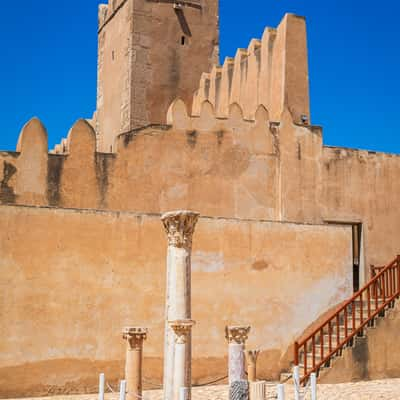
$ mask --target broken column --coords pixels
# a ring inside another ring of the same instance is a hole
[[[127,400],[139,400],[142,396],[142,362],[143,342],[147,337],[147,328],[139,327],[126,327],[123,332],[123,337],[127,342],[127,344],[125,374],[125,378],[127,385]]]
[[[166,309],[165,339],[164,348],[164,400],[174,400],[174,388],[175,334],[173,329],[168,323],[168,321],[191,320],[191,259],[192,239],[193,233],[200,213],[183,210],[165,213],[161,218],[168,237],[167,268]],[[189,395],[190,397],[191,383],[191,334],[190,329],[185,339],[186,343],[184,347],[185,351],[185,358],[187,367],[186,372],[185,382],[187,382]]]
[[[229,351],[228,355],[229,359],[228,372],[229,382],[230,386],[233,382],[238,381],[246,380],[245,361],[244,351],[245,347],[245,341],[247,340],[249,331],[250,331],[250,326],[226,326],[225,330],[226,338],[228,341],[229,347]]]
[[[191,345],[189,339],[191,336],[191,329],[195,322],[191,320],[178,320],[176,321],[169,321],[169,325],[173,330],[175,334],[174,343],[175,341],[173,381],[173,387],[172,391],[173,395],[173,400],[191,400],[191,384],[189,371],[191,370],[191,359],[187,359],[186,355],[188,351],[187,347]]]
[[[247,368],[247,373],[249,382],[254,382],[257,380],[256,375],[257,375],[256,370],[256,365],[258,356],[260,352],[259,350],[248,350],[244,353],[246,354]]]

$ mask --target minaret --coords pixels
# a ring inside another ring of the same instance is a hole
[[[94,120],[99,151],[108,152],[113,150],[115,138],[121,133],[146,125],[165,123],[168,107],[175,98],[180,97],[191,108],[192,97],[202,73],[207,71],[218,62],[219,41],[218,0],[128,0],[109,0],[109,5],[99,5],[98,51],[98,82],[97,109]]]

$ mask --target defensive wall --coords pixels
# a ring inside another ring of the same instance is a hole
[[[306,223],[362,223],[362,240],[365,275],[369,264],[383,264],[399,251],[396,235],[400,227],[400,210],[396,206],[400,200],[400,157],[396,155],[322,146],[322,128],[295,124],[290,113],[286,109],[279,122],[270,121],[268,111],[262,106],[258,107],[254,121],[244,119],[241,108],[235,104],[230,107],[230,115],[226,118],[216,117],[212,105],[207,101],[203,103],[200,115],[190,117],[183,102],[177,100],[170,106],[167,125],[155,125],[136,130],[117,137],[115,153],[97,153],[94,129],[83,119],[76,123],[62,146],[58,146],[56,154],[47,152],[47,134],[40,121],[33,119],[22,130],[16,152],[0,152],[0,201],[4,204],[48,205],[57,207],[105,209],[109,210],[158,213],[179,208],[198,210],[204,216],[261,219]]]
[[[95,210],[80,210],[26,206],[0,206],[0,314],[4,316],[0,329],[0,397],[55,393],[96,391],[98,372],[106,372],[109,383],[114,384],[123,376],[125,347],[121,330],[125,325],[139,324],[150,328],[144,354],[145,382],[161,383],[162,369],[167,239],[159,215]],[[193,368],[194,384],[223,377],[227,368],[227,345],[224,333],[225,324],[252,324],[247,348],[262,349],[259,364],[259,377],[277,379],[281,370],[289,367],[293,341],[320,315],[345,299],[351,292],[351,228],[344,226],[300,224],[233,218],[201,217],[194,233],[192,260],[192,314],[197,323],[193,333]]]

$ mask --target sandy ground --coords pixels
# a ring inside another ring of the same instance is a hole
[[[331,385],[327,384],[318,384],[318,400],[400,400],[400,379],[389,379],[383,380]],[[228,396],[228,386],[210,386],[193,388],[192,400],[227,400]],[[48,400],[97,400],[97,395],[70,395],[68,396],[55,396],[51,397],[35,398],[35,400],[41,399]],[[151,391],[145,391],[143,396],[144,400],[162,400],[162,390],[153,390]],[[266,400],[276,399],[276,384],[272,383],[268,383]],[[293,400],[293,390],[292,385],[288,384],[285,387],[286,395],[285,400]],[[118,394],[113,393],[105,395],[105,400],[118,400]],[[305,399],[310,399],[310,394],[308,393]]]

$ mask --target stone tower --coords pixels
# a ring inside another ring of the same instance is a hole
[[[104,152],[113,151],[115,137],[122,133],[152,123],[164,123],[169,105],[178,96],[190,105],[202,73],[218,63],[218,47],[219,33],[218,0],[132,0],[109,0],[109,5],[99,5],[98,51],[98,82],[97,109],[94,120],[97,134],[97,149]]]

